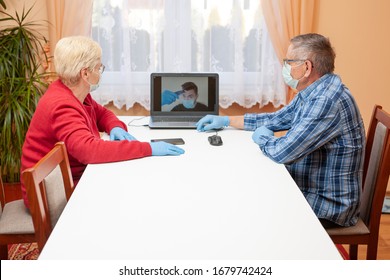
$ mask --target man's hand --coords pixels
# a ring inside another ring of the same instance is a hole
[[[178,99],[178,94],[169,90],[164,90],[162,93],[162,100],[161,104],[164,105],[168,105],[174,102]]]
[[[206,116],[199,120],[196,125],[197,125],[197,130],[200,131],[207,131],[215,129],[220,129],[224,127],[229,126],[230,122],[229,117],[225,116],[206,115]]]
[[[252,138],[255,143],[260,144],[259,138],[261,137],[259,136],[274,136],[274,132],[270,130],[266,127],[264,126],[260,126],[262,127],[257,128],[254,133],[253,132]]]

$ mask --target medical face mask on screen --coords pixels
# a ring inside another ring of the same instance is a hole
[[[195,100],[193,99],[188,99],[186,100],[182,100],[182,103],[185,108],[190,109],[194,108],[195,102]]]

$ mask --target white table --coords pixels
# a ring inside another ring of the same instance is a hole
[[[341,259],[340,255],[298,188],[283,165],[277,164],[265,157],[251,138],[252,133],[228,128],[218,133],[224,141],[223,146],[211,146],[206,138],[213,133],[201,133],[194,130],[151,130],[146,127],[129,127],[130,133],[142,142],[155,138],[171,138],[182,137],[186,143],[183,147],[186,152],[182,156],[151,157],[116,163],[89,165],[81,179],[41,254],[39,259],[76,259],[181,260],[244,260],[267,259]],[[132,117],[122,117],[126,123]]]

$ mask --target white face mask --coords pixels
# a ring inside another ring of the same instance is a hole
[[[92,84],[87,81],[89,83],[90,87],[90,92],[92,92],[98,89],[100,84],[100,78],[99,80],[96,84]]]
[[[289,86],[294,89],[297,89],[298,82],[304,77],[304,75],[299,79],[298,80],[293,78],[291,75],[291,65],[287,64],[284,64],[283,67],[282,73],[285,83]],[[297,65],[296,67],[303,65],[301,64],[302,65]]]
[[[98,72],[94,72],[97,73],[98,73],[99,77],[99,79],[97,83],[96,84],[92,84],[88,81],[87,81],[90,86],[90,92],[92,92],[98,89],[100,84],[101,76],[101,75],[103,72],[105,67],[103,66],[105,65],[102,65]]]

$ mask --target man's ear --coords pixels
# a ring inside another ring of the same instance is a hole
[[[309,77],[312,72],[313,68],[314,68],[313,64],[310,60],[306,60],[305,62],[306,66],[306,72],[304,76],[307,77]]]

